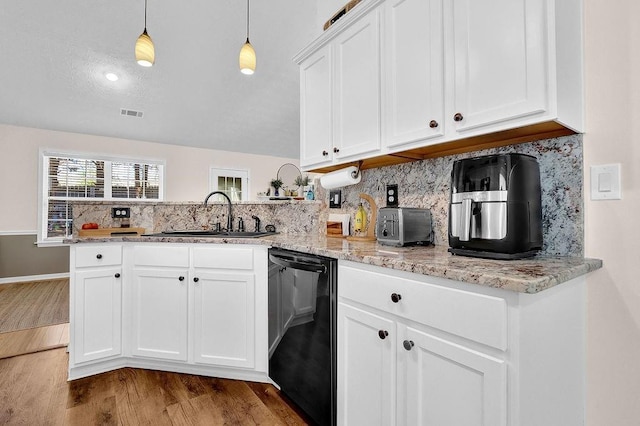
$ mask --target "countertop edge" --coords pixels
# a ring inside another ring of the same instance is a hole
[[[263,245],[304,252],[312,254],[402,271],[441,278],[521,293],[534,294],[602,268],[603,262],[599,259],[570,257],[541,257],[523,261],[500,261],[472,258],[454,257],[441,247],[426,247],[431,258],[420,261],[413,261],[401,258],[404,248],[386,248],[380,250],[360,243],[351,250],[340,245],[335,248],[330,247],[329,239],[299,235],[282,235],[259,238],[214,238],[174,237],[149,237],[128,235],[111,237],[75,237],[65,240],[67,244],[90,243],[115,243],[119,242],[166,243],[240,244],[249,245]],[[358,249],[366,248],[376,254],[359,254]],[[554,268],[545,268],[545,263],[553,264]],[[372,246],[377,243],[367,243]]]

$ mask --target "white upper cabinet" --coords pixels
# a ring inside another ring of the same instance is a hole
[[[301,66],[301,165],[306,170],[320,169],[348,162],[371,159],[369,167],[391,164],[406,150],[406,158],[420,159],[422,154],[445,153],[450,149],[471,151],[485,147],[558,136],[583,131],[583,105],[582,0],[364,0],[333,25],[293,59]],[[322,70],[322,79],[305,76],[315,67]]]
[[[339,159],[380,150],[380,43],[379,39],[380,29],[379,10],[374,10],[337,37],[333,45],[335,53],[335,124],[334,157]]]
[[[313,55],[300,66],[300,82],[301,86],[300,99],[301,139],[301,166],[316,166],[331,162],[333,158],[332,119],[332,61],[331,46],[325,46]]]
[[[443,137],[444,131],[444,38],[442,0],[390,0],[384,4],[383,73],[383,103],[383,138],[387,147],[393,147],[413,142]]]
[[[509,120],[525,120],[529,117],[545,114],[549,107],[550,93],[548,19],[546,13],[546,2],[542,0],[453,0],[452,5],[453,11],[450,25],[453,41],[452,71],[453,75],[453,110],[448,118],[458,132],[501,130]]]

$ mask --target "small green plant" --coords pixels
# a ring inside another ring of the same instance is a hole
[[[270,182],[270,184],[276,191],[283,186],[283,183],[281,179],[279,178],[275,178],[277,179],[272,179]]]
[[[304,176],[300,175],[295,179],[294,183],[295,185],[301,187],[299,186],[305,187],[303,186],[308,186],[310,182],[309,176],[307,175]]]

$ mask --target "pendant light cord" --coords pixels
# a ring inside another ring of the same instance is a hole
[[[144,28],[146,32],[147,16],[147,0],[145,0],[145,5],[144,22]]]
[[[247,42],[249,42],[249,19],[250,15],[249,12],[250,0],[247,0]]]

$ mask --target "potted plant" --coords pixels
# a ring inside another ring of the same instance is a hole
[[[278,197],[279,195],[279,190],[283,185],[283,183],[281,179],[280,178],[276,178],[271,180],[270,184],[274,189],[274,196]]]
[[[296,186],[301,187],[308,186],[310,181],[308,174],[303,177],[304,176],[300,175],[295,179],[294,183]]]

